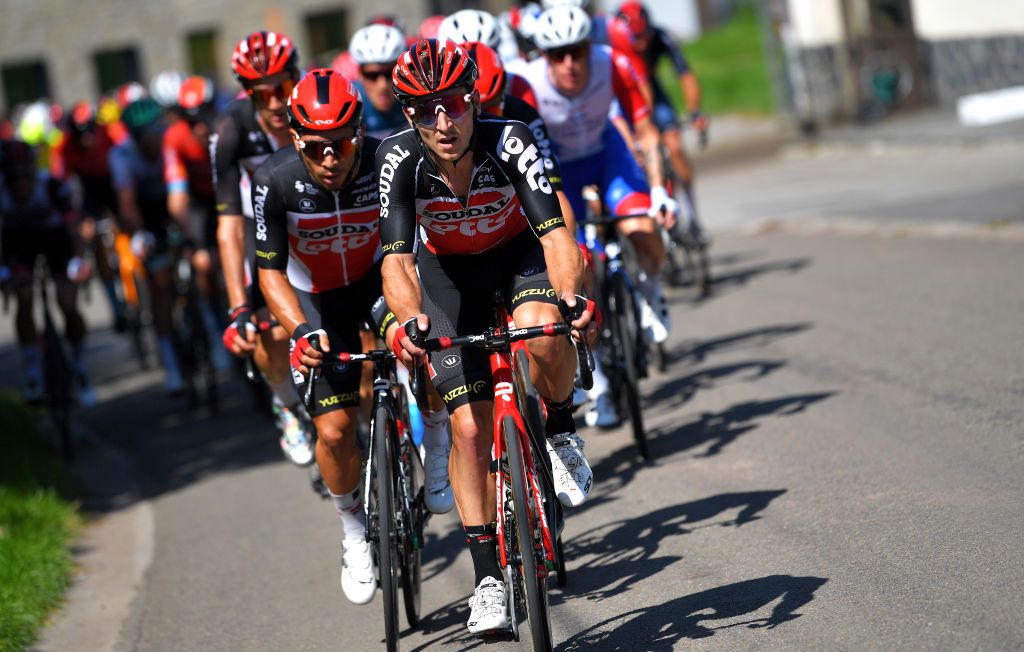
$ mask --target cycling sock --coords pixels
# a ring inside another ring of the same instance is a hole
[[[273,383],[266,375],[262,373],[264,380],[274,396],[282,405],[292,409],[297,405],[301,403],[296,387],[289,376],[286,375],[279,383]]]
[[[344,540],[365,540],[366,533],[365,526],[365,516],[363,512],[363,503],[361,495],[361,487],[357,486],[355,490],[349,493],[338,495],[329,492],[342,524],[343,536]]]
[[[545,434],[549,439],[557,435],[569,432],[575,432],[575,425],[572,415],[572,392],[566,399],[560,402],[553,402],[546,397],[543,399],[547,412],[547,418],[545,426]]]
[[[446,449],[449,445],[448,423],[449,423],[447,411],[443,409],[435,412],[422,412],[424,428],[422,441],[423,445],[426,450],[441,450]]]
[[[492,577],[503,582],[503,576],[497,560],[497,540],[495,523],[473,526],[463,526],[469,546],[475,573],[475,585],[479,585],[485,577]]]

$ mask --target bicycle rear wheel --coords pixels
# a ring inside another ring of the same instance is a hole
[[[395,486],[392,463],[391,447],[394,425],[387,410],[379,406],[375,411],[373,423],[373,467],[374,481],[372,485],[376,492],[375,511],[377,518],[377,538],[378,566],[384,606],[385,629],[387,650],[391,652],[398,650],[399,631],[398,618],[398,589],[399,559],[394,509]]]
[[[621,357],[620,361],[623,372],[620,376],[620,400],[623,400],[628,411],[633,435],[642,459],[650,460],[646,431],[644,426],[638,387],[639,379],[637,344],[639,340],[638,321],[635,309],[635,304],[625,283],[621,276],[615,275],[610,280],[609,294],[612,316],[613,337],[616,341],[616,350]]]
[[[512,567],[518,569],[525,594],[527,611],[526,616],[529,623],[533,649],[537,651],[548,651],[552,649],[550,618],[548,608],[546,578],[541,576],[538,564],[534,533],[536,528],[533,512],[530,508],[530,492],[525,469],[523,452],[520,446],[519,431],[511,417],[506,417],[502,423],[502,427],[512,486],[512,500],[518,558],[512,561]],[[506,537],[513,530],[506,528]]]

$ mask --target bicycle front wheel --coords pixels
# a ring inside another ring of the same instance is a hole
[[[616,342],[616,350],[621,357],[620,361],[623,372],[620,376],[621,384],[621,396],[629,413],[633,436],[642,458],[646,460],[650,459],[646,432],[643,421],[639,391],[638,349],[637,344],[639,340],[638,321],[634,302],[624,280],[618,275],[611,279],[610,295],[613,315],[613,331]]]
[[[385,407],[378,407],[374,415],[373,428],[373,446],[372,459],[374,479],[372,486],[376,493],[377,537],[378,565],[383,601],[387,651],[393,652],[398,650],[399,631],[398,618],[398,585],[399,563],[395,517],[395,486],[391,453],[394,423]]]
[[[518,553],[517,559],[512,559],[512,564],[519,572],[526,598],[527,613],[533,648],[536,652],[552,650],[550,619],[548,608],[546,578],[540,575],[534,533],[537,527],[534,521],[536,510],[530,510],[530,492],[526,476],[523,452],[520,445],[519,431],[511,417],[506,417],[502,423],[502,427],[511,480],[514,528],[506,528],[506,536],[515,531]]]

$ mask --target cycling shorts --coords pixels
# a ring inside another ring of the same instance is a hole
[[[324,329],[328,335],[331,351],[335,353],[346,352],[355,353],[363,351],[359,332],[367,322],[374,332],[383,332],[394,318],[382,298],[382,282],[379,265],[354,284],[318,293],[312,293],[296,290],[302,310],[313,329]],[[340,363],[322,366],[315,382],[315,400],[310,413],[314,417],[336,410],[358,406],[362,363]],[[293,378],[301,397],[305,384],[305,376],[293,369]],[[294,348],[294,341],[290,340],[290,348]]]
[[[99,220],[106,218],[112,215],[116,215],[118,211],[118,203],[116,194],[109,176],[100,178],[87,177],[81,176],[82,198],[81,211],[83,215]]]
[[[517,306],[533,301],[557,305],[557,298],[548,278],[541,243],[531,231],[527,230],[506,243],[480,254],[438,256],[422,246],[419,250],[417,263],[423,294],[423,310],[430,320],[430,338],[481,333],[495,326],[494,291],[501,290],[510,314]],[[430,353],[430,375],[449,412],[470,402],[493,399],[489,354],[481,349],[457,347],[444,351]]]
[[[71,234],[65,227],[45,228],[31,228],[4,227],[0,236],[4,245],[4,263],[10,268],[13,275],[23,277],[33,273],[36,259],[40,255],[44,257],[50,277],[56,279],[66,278],[67,264],[72,257],[74,244]]]
[[[650,207],[649,186],[645,174],[615,127],[609,124],[602,135],[603,149],[596,154],[575,160],[561,163],[564,190],[572,207],[578,223],[584,222],[588,207],[582,196],[583,187],[595,184],[600,190],[607,210],[616,215],[647,213]]]
[[[679,129],[681,125],[678,114],[675,107],[666,94],[657,86],[654,91],[654,104],[652,118],[659,132],[662,132],[674,129]]]

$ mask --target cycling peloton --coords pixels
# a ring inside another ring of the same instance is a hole
[[[362,351],[360,329],[365,320],[389,342],[398,324],[381,297],[379,214],[378,190],[373,155],[381,141],[365,136],[362,99],[352,82],[330,68],[311,71],[297,84],[288,104],[293,146],[277,151],[258,169],[252,184],[259,283],[273,315],[291,335],[291,368],[294,383],[301,387],[310,368],[320,367],[317,398],[310,411],[318,434],[315,457],[343,526],[341,586],[350,601],[363,605],[372,599],[377,582],[370,547],[366,544],[363,501],[360,491],[360,458],[356,436],[361,374],[360,364],[321,366],[322,353],[311,346],[310,337],[318,334],[323,351]],[[455,500],[447,479],[448,439],[447,418],[436,421],[427,413],[423,441],[427,457],[425,503],[433,513],[451,511]],[[428,462],[439,458],[444,464]]]
[[[416,42],[399,60],[393,71],[393,88],[406,113],[410,128],[385,139],[377,151],[384,292],[388,304],[402,325],[415,322],[419,330],[446,337],[493,327],[493,294],[500,289],[518,328],[559,321],[558,300],[575,307],[583,270],[582,258],[572,234],[566,229],[532,131],[520,122],[480,116],[480,100],[476,89],[477,67],[465,50],[451,42],[426,39]],[[481,633],[504,628],[508,623],[505,587],[497,560],[494,485],[488,474],[492,441],[492,398],[487,352],[455,348],[443,354],[429,354],[429,372],[451,415],[453,438],[450,472],[461,521],[465,530],[475,570],[475,587],[468,624],[470,632]],[[594,479],[572,420],[572,392],[576,363],[572,345],[564,338],[540,338],[529,342],[533,380],[547,407],[546,436],[557,493],[563,504],[577,505],[585,501]],[[426,355],[400,328],[395,334],[392,346],[407,364]],[[573,326],[584,330],[590,322],[591,313],[585,310]]]
[[[300,408],[298,395],[290,379],[288,357],[288,332],[279,326],[257,330],[257,323],[269,324],[264,298],[255,280],[255,230],[252,225],[251,179],[257,167],[274,151],[291,145],[286,102],[300,75],[297,52],[288,37],[272,31],[257,31],[239,41],[232,56],[232,71],[247,95],[231,102],[216,122],[210,144],[218,213],[217,232],[221,266],[228,299],[230,323],[223,335],[224,346],[238,357],[250,356],[273,394],[273,407],[281,433],[280,445],[287,458],[297,465],[310,464],[313,459],[313,450],[304,428],[296,413]]]
[[[379,139],[385,138],[398,128],[406,126],[402,110],[391,89],[390,78],[395,61],[405,50],[405,37],[399,29],[391,25],[373,24],[359,29],[353,36],[349,45],[349,51],[358,68],[359,74],[357,89],[364,98],[364,118],[367,136]]]

